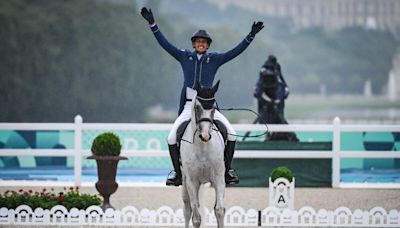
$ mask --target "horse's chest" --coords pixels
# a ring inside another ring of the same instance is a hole
[[[187,167],[185,168],[187,168],[199,170],[203,170],[203,172],[205,172],[210,169],[218,163],[223,160],[223,158],[219,156],[214,152],[215,153],[210,153],[210,151],[200,151],[192,152],[194,151],[190,152],[181,152],[182,160],[182,165]]]
[[[216,177],[224,174],[223,149],[223,141],[214,140],[218,138],[216,135],[213,135],[212,140],[206,143],[198,141],[196,140],[200,140],[195,137],[193,143],[185,143],[185,142],[181,144],[181,153],[182,171],[185,176],[190,176],[192,180],[197,180],[203,183],[209,182]]]
[[[195,153],[193,154],[189,154],[185,160],[187,160],[184,162],[188,164],[186,165],[192,166],[198,168],[206,168],[211,166],[214,162],[213,160],[208,153]]]

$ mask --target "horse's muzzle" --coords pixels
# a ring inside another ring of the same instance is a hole
[[[208,142],[211,138],[211,134],[201,133],[203,134],[199,134],[199,138],[204,142]]]

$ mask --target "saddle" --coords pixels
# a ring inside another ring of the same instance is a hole
[[[224,124],[220,121],[216,120],[213,120],[219,132],[222,136],[224,141],[225,144],[227,140],[227,129]],[[188,121],[185,121],[178,127],[177,132],[177,139],[178,145],[179,145],[185,131],[188,125],[191,120],[186,120]]]

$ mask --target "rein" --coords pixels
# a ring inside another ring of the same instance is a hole
[[[269,133],[269,129],[267,124],[263,124],[266,128],[266,129],[263,133],[254,135],[247,135],[248,131],[245,135],[233,134],[232,134],[228,132],[221,131],[217,128],[216,128],[212,119],[210,118],[199,118],[201,119],[196,120],[196,124],[198,124],[201,122],[209,122],[213,124],[212,130],[234,136],[238,137],[247,138],[256,138],[267,135]],[[252,113],[256,116],[257,116],[256,120],[263,120],[262,116],[258,113],[250,109],[246,108],[219,108],[217,103],[216,102],[217,108],[215,109],[223,111],[247,111]],[[206,101],[215,100],[215,97],[209,98],[205,98],[197,97],[196,99],[202,100]],[[182,138],[181,140],[186,142],[192,144],[194,140],[191,142]],[[193,140],[195,136],[195,135],[198,130],[197,127],[193,135]],[[195,115],[196,117],[196,111],[194,108]],[[267,121],[262,121],[265,122]]]
[[[245,135],[231,134],[228,132],[223,132],[218,129],[214,129],[214,130],[219,131],[228,135],[237,136],[235,137],[250,138],[257,138],[268,134],[269,133],[269,129],[267,124],[264,124],[265,128],[266,126],[266,131],[263,132],[263,133],[255,135],[247,135],[247,132]],[[256,112],[250,109],[244,108],[217,108],[220,110],[225,111],[247,111],[252,113],[257,116],[256,120],[264,120],[259,113]],[[265,122],[267,121],[262,121]],[[218,107],[218,105],[216,106]]]

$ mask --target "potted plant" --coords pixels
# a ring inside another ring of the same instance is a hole
[[[291,170],[285,166],[281,166],[273,169],[269,178],[269,204],[282,210],[285,209],[294,209],[294,187],[295,179]]]
[[[288,168],[284,166],[280,166],[273,169],[271,173],[271,181],[273,182],[277,179],[281,177],[286,179],[290,182],[292,182],[293,178],[293,174],[291,170]]]
[[[110,203],[110,195],[114,193],[118,189],[118,184],[116,181],[117,167],[120,160],[127,160],[127,157],[120,156],[121,150],[121,146],[119,137],[115,134],[111,132],[106,132],[97,136],[94,140],[91,147],[92,155],[87,158],[90,159],[95,159],[97,164],[98,180],[95,185],[96,188],[103,198],[103,204],[101,207],[104,211],[108,208],[113,208]]]

